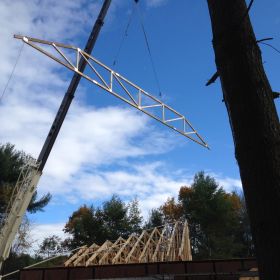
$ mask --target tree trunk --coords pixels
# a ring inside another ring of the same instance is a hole
[[[207,0],[211,19],[213,35],[213,44],[217,68],[221,81],[225,104],[227,109],[235,146],[235,154],[239,167],[254,241],[256,248],[258,264],[261,279],[270,280],[280,280],[280,126],[273,98],[273,93],[263,68],[261,54],[247,12],[245,0]]]

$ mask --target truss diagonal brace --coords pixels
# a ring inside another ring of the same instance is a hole
[[[114,71],[87,53],[76,47],[67,45],[19,35],[15,35],[15,39],[20,39],[25,43],[62,65],[93,83],[109,93],[141,111],[151,117],[184,136],[202,146],[209,148],[208,145],[198,133],[184,115],[181,114],[127,79]],[[79,68],[79,62],[82,56],[85,60],[91,71],[90,74],[84,74]],[[74,52],[75,61],[71,61],[65,52]],[[56,55],[53,54],[41,47],[45,45],[52,48]],[[119,89],[118,92],[113,89],[117,86],[120,87],[122,91],[122,96]],[[106,75],[102,74],[98,71],[97,67],[107,74]],[[159,115],[152,110],[161,110]],[[137,92],[137,97],[133,96],[133,91]],[[143,100],[147,101],[145,104]]]

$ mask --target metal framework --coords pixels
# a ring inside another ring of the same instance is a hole
[[[67,260],[64,265],[68,267],[74,266],[85,266],[98,265],[119,264],[144,263],[186,260],[192,260],[188,226],[187,221],[183,223],[178,221],[173,224],[167,224],[163,227],[159,227],[149,230],[143,230],[140,235],[132,234],[126,239],[120,237],[114,242],[107,240],[100,246],[96,244],[92,244],[90,247],[85,246]]]
[[[82,50],[76,47],[59,43],[33,38],[19,35],[15,35],[14,37],[21,40],[25,43],[59,63],[74,72],[106,91],[125,102],[134,107],[191,140],[207,148],[209,148],[207,144],[198,133],[187,119],[187,118],[175,110],[130,81],[99,61],[95,58]],[[85,60],[88,67],[88,74],[84,74],[79,68],[80,61],[81,59]]]
[[[1,219],[0,245],[1,259],[0,261],[4,260],[8,257],[10,250],[12,242],[15,237],[23,216],[34,193],[36,189],[36,186],[40,178],[41,173],[38,169],[39,165],[35,160],[30,159],[29,161],[22,170],[16,184],[9,202],[5,213]]]

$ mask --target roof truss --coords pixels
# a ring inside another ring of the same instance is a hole
[[[118,264],[141,263],[158,262],[169,261],[190,260],[192,259],[188,226],[187,221],[181,222],[178,221],[173,224],[167,224],[161,227],[157,227],[149,230],[143,230],[140,235],[133,233],[126,239],[120,237],[114,242],[107,240],[100,246],[94,244],[89,247],[85,246],[67,260],[64,265],[67,266],[88,266],[95,265]]]
[[[14,37],[21,40],[26,44],[32,47],[65,67],[81,76],[105,91],[118,98],[175,131],[202,146],[208,148],[208,145],[198,133],[187,118],[168,105],[166,104],[123,76],[113,70],[98,60],[77,47],[49,41],[33,38],[19,35],[15,35]],[[85,61],[87,66],[86,72],[84,74],[79,68],[80,62],[81,60]]]

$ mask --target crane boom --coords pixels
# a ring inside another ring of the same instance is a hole
[[[42,171],[45,165],[52,148],[59,132],[66,115],[73,99],[74,98],[74,94],[80,81],[81,76],[76,73],[74,73],[73,77],[61,103],[60,107],[54,120],[48,135],[41,151],[38,158],[38,162],[40,162],[39,170]],[[95,23],[84,50],[86,52],[91,53],[94,46],[102,26],[104,23],[104,19],[112,0],[105,0],[98,17]],[[86,66],[86,60],[82,58],[78,61],[78,66],[81,72],[83,72]]]
[[[10,248],[29,204],[36,189],[44,167],[61,127],[70,106],[76,90],[81,78],[82,77],[75,72],[68,88],[65,94],[59,109],[40,153],[37,161],[29,161],[23,169],[15,186],[14,191],[7,208],[6,212],[1,220],[0,237],[0,274],[3,261],[9,256]],[[105,17],[111,3],[111,0],[104,0],[102,7],[86,44],[85,51],[91,53],[104,22]],[[81,72],[83,72],[86,66],[86,62],[84,59],[80,59],[78,65]]]
[[[137,85],[113,70],[89,54],[76,47],[59,43],[19,35],[15,35],[15,39],[20,39],[25,43],[72,71],[77,75],[86,79],[109,93],[125,102],[172,129],[200,145],[208,148],[208,144],[203,139],[194,128],[185,116],[181,114],[174,109],[150,94]],[[86,62],[89,72],[86,74],[79,68],[81,59]],[[46,48],[51,47],[52,52]]]

